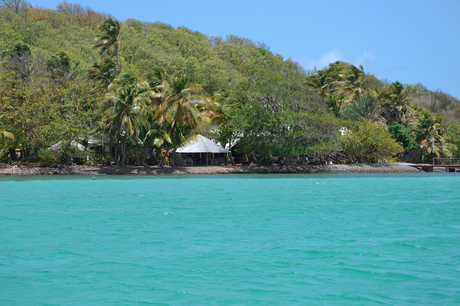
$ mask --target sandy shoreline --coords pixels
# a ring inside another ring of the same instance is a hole
[[[390,164],[366,164],[344,165],[307,165],[259,167],[254,165],[248,166],[227,166],[173,167],[163,167],[163,168],[152,166],[148,168],[133,166],[128,166],[124,168],[116,166],[75,166],[55,165],[48,167],[35,167],[16,165],[11,166],[0,163],[0,175],[104,175],[190,175],[213,174],[334,174],[376,173],[391,173],[424,172],[411,166],[407,163],[392,163]]]

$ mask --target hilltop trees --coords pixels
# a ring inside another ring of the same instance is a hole
[[[237,100],[241,101],[243,107],[233,114],[232,122],[235,132],[239,138],[238,144],[241,151],[247,154],[253,153],[259,156],[262,163],[270,163],[272,156],[291,158],[326,155],[333,151],[337,140],[339,127],[337,122],[325,112],[326,108],[319,97],[305,86],[305,75],[302,68],[290,60],[284,60],[280,55],[275,55],[262,47],[248,52],[243,62],[246,66],[244,71],[248,81],[242,82],[235,95]]]
[[[426,125],[431,125],[431,131],[437,130],[435,123],[429,124],[430,120],[434,122],[436,117],[427,109],[411,105],[411,101],[418,101],[413,98],[422,95],[432,95],[432,97],[443,97],[427,105],[433,111],[444,102],[444,109],[448,105],[452,105],[451,100],[445,99],[443,95],[436,95],[419,84],[406,86],[398,81],[393,82],[386,86],[372,75],[365,74],[362,65],[358,68],[347,63],[341,62],[330,63],[327,68],[323,69],[308,77],[306,84],[317,92],[323,100],[332,114],[339,118],[361,121],[365,119],[378,122],[398,140],[404,142],[404,148],[408,151],[417,149],[414,145],[416,138],[422,151],[430,155],[439,157],[444,156],[451,156],[456,149],[445,139],[439,136],[443,133],[428,133]],[[385,127],[389,125],[393,127],[389,130]],[[429,134],[431,137],[420,136]]]
[[[18,13],[21,9],[25,9],[29,7],[30,5],[27,1],[23,0],[0,0],[0,8],[1,6],[12,9],[15,13]]]
[[[10,128],[10,132],[14,135],[14,142],[10,140],[10,145],[22,149],[26,157],[50,146],[58,142],[62,142],[64,147],[70,148],[71,141],[79,141],[80,137],[88,138],[100,116],[99,109],[102,96],[100,92],[94,91],[92,82],[86,79],[78,79],[68,78],[68,74],[58,73],[54,65],[56,58],[51,57],[47,62],[39,58],[34,60],[33,68],[28,71],[25,78],[22,70],[18,69],[7,60],[0,70],[0,110],[3,114],[2,123]],[[34,58],[33,54],[27,53],[28,58]]]

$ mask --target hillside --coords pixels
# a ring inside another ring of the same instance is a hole
[[[460,145],[460,101],[440,91],[432,91],[419,84],[405,84],[378,79],[368,71],[343,62],[332,63],[318,72],[307,72],[299,64],[269,51],[269,47],[249,39],[234,36],[210,37],[184,27],[175,28],[160,22],[144,22],[132,19],[115,22],[110,14],[97,12],[76,4],[60,3],[55,10],[33,7],[22,1],[19,7],[0,6],[0,48],[2,57],[0,95],[0,136],[0,147],[9,148],[2,156],[12,158],[11,148],[21,148],[25,159],[52,159],[45,149],[60,141],[67,143],[59,159],[69,160],[72,141],[79,141],[101,132],[108,133],[114,142],[126,141],[131,161],[138,163],[149,153],[171,150],[200,132],[224,143],[232,143],[238,138],[238,150],[242,155],[257,154],[263,163],[270,163],[274,156],[300,160],[321,160],[331,158],[335,160],[369,162],[391,159],[397,155],[401,158],[420,145],[418,156],[457,156]],[[123,90],[129,90],[139,99],[148,95],[143,116],[132,131],[111,121],[108,108],[115,105]],[[357,146],[367,134],[381,135],[378,153]],[[103,36],[103,25],[117,31],[112,45]],[[338,132],[342,126],[354,132],[344,139]],[[190,113],[183,118],[177,116],[183,110],[178,106],[187,108]],[[434,129],[422,131],[422,124],[430,124]],[[116,155],[106,158],[120,160],[120,147]]]

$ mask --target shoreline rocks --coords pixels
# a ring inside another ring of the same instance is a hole
[[[0,175],[28,176],[49,175],[197,175],[220,174],[345,174],[368,173],[391,173],[424,172],[404,163],[393,163],[391,164],[383,164],[325,165],[304,165],[260,167],[255,165],[245,166],[206,166],[172,167],[161,167],[153,166],[147,168],[136,166],[128,166],[124,168],[117,166],[77,166],[53,165],[46,167],[40,167],[0,164]]]

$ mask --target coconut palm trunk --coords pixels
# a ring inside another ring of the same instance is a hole
[[[123,150],[122,165],[123,169],[125,167],[126,155],[126,140],[127,136],[125,133],[123,143]]]
[[[229,155],[229,156],[231,164],[234,166],[235,164],[231,151],[231,149]]]
[[[145,168],[150,168],[150,166],[145,162],[148,152],[148,148],[145,144],[142,149],[142,153],[141,160],[142,166]]]
[[[109,140],[109,156],[113,157],[112,150],[112,137],[110,137]]]

